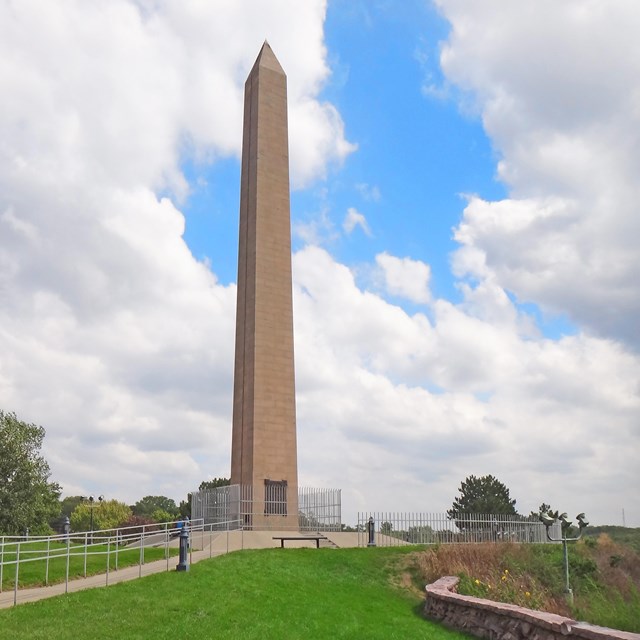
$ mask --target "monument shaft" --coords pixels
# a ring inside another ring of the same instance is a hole
[[[257,525],[257,517],[268,519],[270,525],[297,526],[297,462],[290,217],[286,76],[266,41],[245,83],[240,213],[232,449],[231,483],[253,488],[253,526]]]

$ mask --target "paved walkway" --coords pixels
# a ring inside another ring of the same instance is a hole
[[[169,558],[140,565],[135,565],[110,572],[73,580],[45,587],[22,589],[16,593],[12,590],[0,592],[0,608],[14,607],[14,602],[20,604],[91,588],[108,586],[114,584],[135,579],[156,573],[175,570],[178,560],[177,555]],[[232,531],[211,534],[195,532],[192,537],[191,563],[195,563],[201,560],[218,556],[235,550],[270,548],[281,545],[272,536],[292,534],[291,532],[265,531]],[[332,546],[345,547],[358,546],[357,534],[328,533],[327,536],[333,544]],[[311,546],[315,548],[315,540],[310,541],[295,541],[287,544],[299,547]],[[170,546],[178,546],[178,540],[173,540]]]
[[[14,605],[14,601],[18,604],[42,599],[64,594],[97,587],[102,587],[138,578],[156,573],[174,570],[178,562],[178,556],[173,556],[166,560],[160,560],[141,565],[136,565],[111,571],[107,574],[100,574],[78,579],[69,580],[66,587],[64,582],[45,587],[31,588],[18,590],[16,594],[13,590],[0,592],[0,608],[6,608]],[[208,549],[192,552],[192,564],[210,556]]]

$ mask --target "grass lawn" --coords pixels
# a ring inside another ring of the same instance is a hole
[[[47,552],[47,544],[31,542],[21,546],[18,582],[19,589],[57,583],[65,581],[67,546],[62,543],[52,543],[49,548],[48,574],[46,559],[41,559]],[[86,547],[86,576],[105,573],[107,564],[107,545],[94,544]],[[109,549],[109,562],[110,570],[115,570],[116,566],[120,568],[138,564],[140,560],[140,548],[119,548],[116,555],[115,546],[111,545]],[[85,545],[70,545],[69,580],[85,576]],[[13,590],[15,578],[15,565],[4,565],[2,573],[2,585],[2,591]],[[165,548],[144,548],[144,563],[165,558]],[[2,557],[5,563],[15,561],[16,555],[16,544],[6,544],[3,550]],[[172,556],[178,553],[178,549],[170,548],[168,553]]]
[[[569,573],[575,599],[573,606],[568,605],[564,593],[565,575],[562,545],[534,544],[525,545],[509,544],[443,545],[422,550],[409,557],[413,564],[414,584],[424,585],[444,575],[457,575],[462,578],[458,588],[459,593],[556,613],[595,624],[632,632],[640,632],[640,558],[631,548],[615,544],[607,534],[571,546],[569,550]]]
[[[421,599],[415,592],[398,586],[395,566],[410,549],[392,548],[388,549],[279,549],[238,552],[194,564],[188,573],[162,573],[134,581],[53,598],[0,611],[0,639],[56,639],[101,638],[153,639],[194,637],[237,640],[254,639],[266,640],[347,638],[460,640],[467,637],[425,620],[419,614]]]

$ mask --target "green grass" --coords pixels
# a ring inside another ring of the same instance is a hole
[[[577,619],[588,620],[602,626],[634,632],[640,632],[640,593],[634,588],[630,597],[625,600],[619,592],[608,593],[600,589],[595,589],[578,600],[573,613]]]
[[[194,564],[188,573],[163,573],[126,583],[62,596],[0,611],[0,639],[52,639],[105,638],[154,639],[193,637],[242,640],[328,639],[335,638],[461,640],[466,637],[421,618],[418,612],[423,599],[411,590],[397,586],[398,565],[402,562],[408,550],[395,549],[306,549],[243,551]]]
[[[541,544],[522,545],[514,544],[445,545],[438,548],[430,548],[411,557],[416,584],[426,584],[443,575],[456,575],[460,577],[459,593],[556,613],[595,624],[633,632],[640,632],[640,557],[629,547],[615,543],[606,535],[569,546],[569,578],[574,597],[574,606],[568,605],[564,592],[565,582],[562,545]]]
[[[67,545],[60,543],[51,543],[49,550],[50,557],[47,577],[47,561],[41,558],[46,552],[46,543],[31,542],[21,545],[18,584],[19,589],[65,582]],[[107,545],[96,545],[87,546],[86,563],[86,576],[105,573],[107,564]],[[13,589],[15,581],[15,564],[11,565],[5,564],[16,560],[16,544],[5,544],[2,555],[5,565],[2,572],[2,591]],[[85,545],[71,545],[71,553],[69,565],[69,580],[85,576]],[[119,548],[117,554],[117,567],[121,568],[138,564],[140,560],[140,548]],[[165,558],[165,548],[150,548],[144,548],[144,562],[150,562]],[[116,554],[114,544],[109,547],[109,570],[116,570]],[[176,555],[178,550],[170,547],[169,552],[171,556]]]
[[[587,528],[584,534],[587,538],[592,537],[596,538],[602,534],[607,534],[614,542],[628,546],[635,550],[636,553],[640,554],[640,528],[634,528],[610,525],[605,526],[596,526]]]

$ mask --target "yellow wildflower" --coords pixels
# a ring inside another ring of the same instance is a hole
[[[477,585],[481,584],[480,583],[480,582],[477,578],[475,581],[476,586]]]
[[[532,594],[528,591],[527,592],[526,590],[525,595],[528,599],[531,595]]]
[[[506,581],[507,577],[506,575],[503,575],[501,579],[502,581]]]

